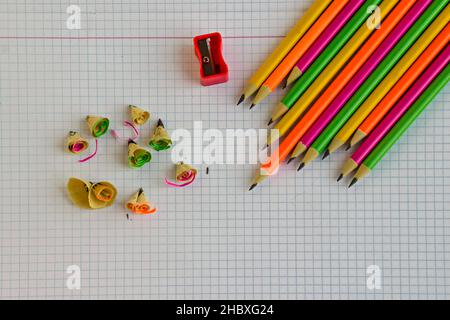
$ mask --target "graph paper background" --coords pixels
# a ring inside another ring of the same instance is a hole
[[[99,155],[87,164],[78,164],[75,157],[63,153],[63,141],[69,129],[77,129],[87,136],[83,118],[88,114],[108,115],[116,129],[127,116],[125,105],[134,104],[150,109],[154,120],[161,116],[169,129],[192,129],[194,120],[201,120],[204,128],[264,128],[271,110],[281,97],[280,91],[252,111],[234,106],[245,81],[306,9],[311,1],[268,1],[96,0],[0,0],[0,298],[92,299],[96,298],[209,299],[304,299],[377,299],[450,298],[450,109],[450,87],[446,88],[410,131],[392,151],[370,178],[352,190],[334,181],[345,156],[342,152],[297,174],[294,166],[284,167],[277,176],[252,193],[246,192],[256,168],[249,165],[211,166],[209,176],[202,172],[195,186],[182,190],[168,189],[163,182],[164,177],[173,174],[169,153],[156,154],[151,165],[135,172],[126,166],[124,145],[108,137],[101,139]],[[192,36],[219,30],[224,37],[224,55],[230,67],[230,81],[226,84],[208,88],[199,86],[197,61],[193,53]],[[112,181],[119,189],[118,201],[112,208],[94,212],[81,211],[70,203],[65,192],[65,184],[71,175],[95,181]],[[123,201],[141,185],[159,209],[159,215],[126,220]],[[81,7],[81,30],[68,30],[66,9],[71,3]],[[66,268],[77,264],[81,269],[81,290],[68,290]],[[381,268],[381,289],[371,291],[367,286],[367,269],[372,264]],[[153,122],[144,129],[144,137],[149,137]]]

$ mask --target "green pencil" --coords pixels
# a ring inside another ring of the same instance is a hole
[[[450,65],[447,65],[443,72],[439,75],[421,96],[410,108],[375,148],[363,162],[354,177],[358,182],[366,176],[374,169],[377,164],[381,161],[391,148],[401,137],[415,121],[445,86],[450,80]]]
[[[336,134],[353,114],[397,63],[416,41],[446,6],[449,0],[433,2],[430,6],[408,32],[404,36],[384,60],[383,60],[372,74],[364,83],[329,124],[326,128],[313,143],[306,154],[303,162],[307,164],[316,159],[320,154],[324,152],[327,147]],[[330,154],[326,151],[324,158]]]
[[[327,47],[310,67],[303,75],[297,83],[295,89],[301,95],[318,76],[333,58],[356,32],[361,25],[367,21],[368,17],[372,14],[370,10],[373,6],[377,6],[382,0],[372,0],[366,2],[355,14],[349,22],[344,27]],[[272,116],[269,124],[278,119],[281,115],[275,110]],[[296,101],[293,101],[292,105]]]

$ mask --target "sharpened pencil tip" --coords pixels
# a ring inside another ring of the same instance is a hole
[[[254,108],[255,104],[252,103],[249,109],[250,110]]]
[[[342,174],[340,174],[337,180],[337,182],[339,182],[343,179],[344,175]]]
[[[289,164],[296,158],[294,157],[290,157],[292,158],[288,159],[287,164]]]
[[[330,156],[330,151],[327,149],[324,154],[322,158],[322,160],[324,160]]]
[[[349,189],[355,185],[358,181],[357,177],[356,179],[355,177],[351,182],[349,186],[348,187]]]
[[[159,127],[163,127],[164,129],[164,125],[161,119],[159,119],[157,125]]]
[[[242,94],[237,104],[238,107],[245,99],[245,94]]]
[[[305,166],[306,165],[303,161],[299,166],[297,170],[297,171],[301,171]]]
[[[256,183],[252,185],[249,189],[249,191],[251,191],[258,185]]]
[[[351,148],[352,147],[351,144],[348,144],[345,150],[345,151],[349,151]]]
[[[268,123],[267,125],[269,126],[274,122],[272,118],[271,118]]]

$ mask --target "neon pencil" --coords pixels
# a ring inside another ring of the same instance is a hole
[[[306,107],[311,103],[312,103],[325,87],[335,76],[375,30],[375,28],[368,28],[365,23],[350,40],[333,60],[327,65],[326,69],[317,74],[313,84],[309,83],[303,79],[296,82],[295,84],[274,110],[272,114],[271,122],[275,121],[282,117],[295,103],[300,98]],[[380,6],[379,9],[381,17],[380,21],[384,21],[388,15],[398,3],[398,0],[384,0]]]
[[[383,99],[363,122],[355,133],[351,141],[351,146],[356,144],[367,136],[377,125],[401,97],[404,93],[439,53],[449,40],[449,32],[450,28],[446,28],[443,34],[439,36],[439,40],[444,40],[444,42],[439,43],[434,41],[433,46],[429,48],[427,54],[423,54],[416,62]]]
[[[372,151],[362,163],[355,175],[353,184],[361,180],[370,173],[389,151],[392,147],[402,136],[440,92],[450,80],[450,66],[447,66],[443,72],[436,78],[430,86],[397,123],[392,129]]]
[[[380,63],[376,69],[365,82],[332,120],[328,117],[329,122],[324,131],[320,132],[326,126],[320,127],[320,121],[327,121],[323,119],[331,112],[329,107],[315,124],[301,140],[304,147],[310,147],[303,160],[306,165],[320,155],[326,148],[334,136],[352,115],[385,77],[387,73],[397,75],[399,65],[401,69],[406,70],[410,65],[404,66],[404,61],[409,59],[412,51],[412,57],[417,57],[430,43],[435,35],[445,27],[448,16],[444,16],[445,12],[439,15],[449,1],[433,2],[423,15],[422,15],[384,60]],[[441,50],[445,46],[445,42],[441,45]],[[424,34],[423,31],[432,23]],[[439,18],[433,21],[438,14]],[[432,26],[439,26],[437,29]],[[450,38],[450,34],[445,36]],[[416,44],[411,47],[414,42]],[[399,64],[395,64],[400,60]],[[408,51],[406,56],[405,51]]]
[[[308,124],[309,128],[304,135],[295,149],[291,157],[296,158],[305,151],[313,143],[315,138],[320,134],[327,125],[356,92],[361,95],[357,90],[371,74],[396,44],[399,43],[391,58],[396,58],[396,61],[387,66],[385,70],[380,70],[383,74],[376,73],[373,80],[379,80],[370,90],[367,90],[366,96],[368,96],[373,88],[380,82],[390,69],[401,57],[404,53],[415,41],[426,28],[433,20],[438,13],[436,9],[441,2],[435,2],[435,6],[431,7],[422,15],[427,6],[424,1],[424,5],[416,12],[412,9],[404,19],[386,39],[348,83],[328,107],[320,115],[317,119]],[[415,23],[417,19],[417,23],[410,29],[411,25]],[[364,101],[365,97],[360,99]],[[304,168],[305,161],[302,165]],[[309,112],[304,116],[308,116]]]
[[[303,62],[300,59],[296,64],[295,66],[290,73],[288,78],[286,82],[286,86],[288,86],[291,84],[300,77],[303,73],[305,69]],[[377,3],[373,4],[375,3],[366,2],[364,8],[365,10],[363,14],[371,14],[371,11],[373,11],[375,6],[379,5]],[[367,16],[366,20],[369,16]],[[347,37],[348,41],[349,37]]]
[[[292,48],[307,31],[310,27],[328,6],[333,0],[316,0],[312,6],[307,10],[303,16],[286,36],[272,53],[264,62],[256,72],[252,75],[244,89],[238,104],[242,103],[245,99],[254,94],[265,80],[289,52]]]
[[[410,67],[417,72],[410,71],[407,81],[414,81],[427,66],[445,46],[450,39],[450,25],[447,25],[448,19],[450,15],[450,7],[448,6],[425,32],[408,52],[377,88],[345,124],[336,135],[328,147],[328,153],[332,153],[347,142],[358,127],[376,107],[408,70]],[[396,100],[387,100],[394,105]],[[397,100],[401,97],[398,96]]]
[[[383,27],[377,30],[361,48],[344,70],[351,69],[356,69],[351,75],[346,72],[340,74],[336,79],[346,76],[347,82],[369,57],[378,46],[388,35],[414,4],[412,1],[400,1],[391,12],[387,18],[383,22]],[[280,164],[289,154],[304,134],[305,130],[302,126],[306,121],[310,122],[311,116],[307,119],[303,118],[275,150],[266,162],[261,165],[258,175],[256,176],[250,189],[254,189],[259,184],[269,177],[277,172]],[[279,131],[281,126],[287,126],[281,122],[286,119],[292,117],[298,113],[293,122],[299,117],[304,110],[300,110],[294,106],[277,125]],[[269,144],[275,140],[272,133],[268,140]],[[309,97],[305,92],[304,96]],[[270,130],[273,132],[278,130]]]
[[[332,59],[337,55],[347,42],[354,42],[355,39],[364,41],[369,36],[371,31],[365,24],[367,20],[372,14],[371,9],[379,4],[382,0],[373,0],[369,1],[366,1],[363,5],[355,14],[352,18],[332,41],[328,46],[301,77],[301,88],[297,89],[302,93],[305,92],[308,88],[327,66]],[[288,109],[282,104],[273,110],[269,124],[279,119]],[[394,5],[396,1],[384,1],[380,7],[381,12],[389,12]],[[346,50],[345,52],[352,51],[350,50]],[[353,40],[349,40],[354,36]],[[360,46],[358,44],[355,49]]]
[[[342,178],[346,176],[360,165],[364,160],[382,139],[411,106],[420,96],[446,66],[450,60],[450,48],[448,45],[439,56],[428,68],[410,88],[379,124],[371,133],[345,164],[341,174]]]
[[[316,22],[283,60],[280,64],[265,81],[257,93],[252,103],[252,107],[261,102],[271,94],[289,73],[300,58],[304,70],[313,62],[322,51],[362,4],[363,0],[345,1],[333,1],[330,5]]]
[[[421,1],[416,2],[412,1],[400,1],[386,20],[382,23],[382,27],[374,32],[372,36],[368,39],[350,61],[344,61],[345,66],[322,94],[321,93],[326,84],[318,82],[309,88],[302,98],[298,100],[284,117],[275,126],[268,140],[269,145],[276,139],[283,135],[292,127],[302,114],[310,105],[313,100],[320,94],[320,96],[310,109],[309,117],[305,119],[302,123],[309,122],[327,108],[343,88],[350,80],[389,34],[399,23],[402,20],[402,25],[408,22],[401,19],[406,15],[411,7],[414,7],[413,13],[424,7],[425,2]],[[297,143],[307,128],[303,128],[295,135],[299,138],[293,143]],[[274,136],[273,133],[278,133],[279,136]],[[314,95],[309,91],[313,91]]]

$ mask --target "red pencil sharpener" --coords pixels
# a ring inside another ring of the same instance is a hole
[[[228,67],[223,57],[222,50],[222,37],[220,33],[217,32],[198,36],[193,39],[195,49],[195,53],[200,63],[200,81],[203,86],[209,86],[229,81],[228,80]]]

